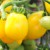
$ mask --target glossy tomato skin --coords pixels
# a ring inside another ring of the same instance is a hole
[[[29,28],[27,37],[25,38],[28,39],[32,39],[30,40],[35,39],[41,38],[45,33],[46,31],[46,29],[41,26],[39,21],[42,17],[43,11],[39,11],[39,12],[32,13],[28,18],[28,28]]]
[[[13,40],[8,38],[5,34],[5,28],[4,30],[5,25],[5,21],[0,19],[0,38],[4,43],[8,43],[9,44],[13,42]]]
[[[45,28],[48,30],[50,30],[50,16],[45,16],[40,19],[40,24]]]
[[[10,14],[7,19],[6,21],[5,28],[5,32],[7,33],[5,33],[7,37],[11,38],[11,39],[15,40],[20,44],[22,41],[22,39],[23,41],[26,36],[28,31],[28,22],[26,16],[22,14],[14,13],[15,12],[11,13]]]

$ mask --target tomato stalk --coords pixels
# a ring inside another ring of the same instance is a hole
[[[38,9],[37,5],[35,4],[29,4],[29,2],[27,1],[16,1],[12,0],[12,1],[7,3],[2,6],[1,6],[2,18],[5,19],[7,17],[5,16],[6,14],[4,10],[5,8],[11,5],[13,6],[13,11],[19,12],[24,14],[25,13],[25,9],[31,8],[35,8],[36,7]],[[17,6],[22,5],[23,5],[21,8]],[[29,10],[32,12],[30,9]],[[28,11],[27,9],[26,11]],[[16,8],[15,9],[15,7],[16,7]],[[34,6],[34,5],[35,5],[35,6]]]
[[[45,3],[44,5],[44,0],[42,0],[43,4],[44,13],[45,11],[46,13]]]
[[[43,4],[44,12],[47,14],[43,16],[49,15],[48,16],[50,15],[47,11],[45,6],[45,2],[50,3],[50,2],[49,2],[46,0],[42,0]]]
[[[15,5],[14,4],[18,5],[25,4],[26,1],[14,1],[12,2],[12,1],[5,4],[2,6],[1,6],[2,18],[3,19],[7,18],[6,17],[6,12],[4,10],[5,8],[11,5]]]

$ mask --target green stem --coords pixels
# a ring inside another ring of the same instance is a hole
[[[48,46],[48,33],[46,31],[46,46]]]
[[[45,12],[44,15],[45,17],[47,10],[46,12],[45,3],[44,2],[46,1],[42,0],[44,12]]]
[[[49,34],[50,36],[50,30],[48,30],[47,33],[46,37],[47,35],[47,41],[46,39],[47,46],[49,44],[50,40],[49,36],[50,38]]]
[[[47,15],[50,15],[47,11],[45,6],[45,2],[46,2],[50,3],[50,2],[46,1],[47,0],[42,0],[43,4],[43,7],[44,11],[46,14]],[[44,16],[45,16],[45,15],[44,15]]]
[[[2,8],[4,9],[9,6],[15,4],[17,5],[26,4],[24,3],[28,1],[12,1],[14,2],[9,2],[5,4],[4,4]]]
[[[6,14],[3,8],[1,10],[2,15],[2,19],[6,19]]]
[[[6,14],[4,10],[5,8],[11,5],[15,5],[13,4],[20,5],[24,4],[28,1],[14,1],[12,2],[12,1],[5,4],[2,6],[1,6],[2,18],[5,19],[6,18]]]
[[[43,8],[46,13],[46,10],[44,0],[42,0],[43,4]]]

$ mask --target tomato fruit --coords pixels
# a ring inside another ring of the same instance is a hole
[[[45,28],[48,30],[50,30],[50,16],[45,16],[40,19],[40,24]]]
[[[45,34],[46,30],[46,29],[41,26],[39,21],[42,17],[43,11],[39,11],[39,12],[32,13],[28,18],[28,26],[29,30],[28,28],[28,34],[26,38],[27,39],[32,39],[30,40],[34,39],[37,39],[41,37]]]
[[[7,18],[5,25],[5,32],[7,33],[5,33],[7,37],[11,38],[12,39],[17,41],[17,43],[18,41],[20,45],[22,41],[26,36],[28,31],[28,22],[26,16],[22,14],[14,13],[15,12],[11,13],[10,13]]]
[[[8,38],[5,34],[5,28],[4,30],[5,25],[5,21],[0,19],[0,38],[4,43],[8,43],[8,44],[13,42],[13,40]]]

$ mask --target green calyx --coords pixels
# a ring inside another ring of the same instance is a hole
[[[2,6],[1,6],[2,18],[2,19],[6,19],[6,12],[4,10],[5,8],[11,5],[14,6],[15,3],[16,6],[25,4],[26,1],[12,1],[14,2],[10,1],[12,2],[8,2]],[[21,9],[16,9],[21,13],[24,13],[25,11],[25,9],[23,8],[19,8]],[[20,10],[21,11],[19,11],[19,10]]]

